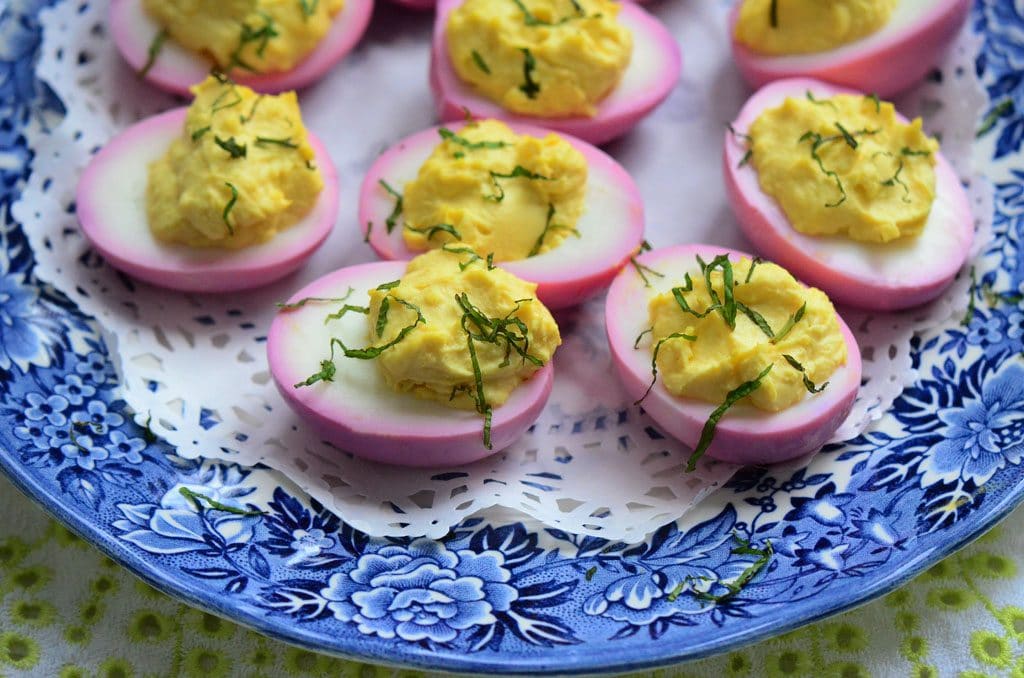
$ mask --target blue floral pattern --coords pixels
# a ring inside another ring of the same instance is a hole
[[[994,144],[995,236],[974,268],[973,311],[959,323],[916,340],[914,358],[921,375],[876,428],[852,441],[828,448],[806,468],[746,469],[687,521],[663,527],[639,545],[472,518],[441,540],[370,538],[307,497],[290,490],[270,470],[186,461],[137,425],[119,392],[110,356],[95,327],[66,299],[35,277],[32,251],[10,211],[33,162],[21,131],[27,122],[62,115],[62,105],[32,71],[40,35],[35,16],[44,2],[10,2],[0,17],[0,150],[6,162],[0,164],[0,465],[21,486],[123,563],[182,597],[299,644],[378,659],[466,671],[629,669],[693,658],[760,638],[881,594],[988,527],[1024,497],[1024,260],[1020,245],[1024,224],[1024,168],[1013,163],[1024,139],[1024,16],[1019,2],[979,1],[971,19],[986,38],[976,64],[991,101],[979,131]]]

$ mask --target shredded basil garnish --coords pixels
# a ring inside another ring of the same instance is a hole
[[[693,472],[698,462],[706,452],[712,442],[717,424],[724,415],[732,406],[758,389],[761,385],[762,381],[773,368],[773,364],[769,363],[755,379],[743,383],[728,393],[724,402],[713,411],[704,425],[700,438],[696,447],[687,462],[686,472]]]
[[[247,148],[246,144],[238,144],[233,136],[227,139],[223,139],[218,136],[214,136],[214,142],[218,146],[230,154],[232,159],[243,158],[247,157]]]
[[[808,100],[813,103],[817,105],[826,105],[830,106],[835,109],[837,109],[836,104],[829,99],[821,100],[817,99],[814,95],[810,90],[806,90],[805,93]]]
[[[170,35],[166,29],[163,29],[155,35],[150,44],[147,51],[147,59],[142,68],[137,73],[139,77],[145,77],[153,67],[164,44]]]
[[[753,273],[756,267],[764,261],[761,257],[755,256],[751,263],[744,281],[744,285],[750,283]]]
[[[497,179],[507,179],[524,178],[530,180],[540,180],[547,181],[552,180],[548,177],[535,173],[520,165],[516,165],[512,171],[508,173],[489,172],[490,179],[495,190],[495,193],[488,195],[483,195],[484,199],[495,202],[502,202],[505,196],[505,191]]]
[[[770,339],[774,338],[774,333],[766,319],[758,312],[742,303],[737,301],[736,303],[737,309],[745,315]]]
[[[290,149],[296,149],[300,146],[293,142],[291,137],[281,138],[273,138],[257,136],[255,142],[258,145],[275,145]]]
[[[703,266],[703,272],[708,293],[714,307],[720,314],[725,322],[731,329],[735,328],[737,309],[734,297],[734,282],[732,265],[726,253],[715,257],[712,262]],[[711,275],[715,268],[721,268],[723,276],[723,294],[721,299],[711,283]]]
[[[855,139],[850,133],[840,122],[836,121],[834,124],[841,134],[844,140],[852,149],[856,149],[858,147],[858,143]]]
[[[520,48],[524,56],[524,64],[523,68],[524,76],[524,83],[518,87],[529,99],[535,99],[540,90],[540,86],[537,82],[533,80],[533,72],[536,67],[536,62],[531,52],[528,48]]]
[[[975,315],[976,311],[976,298],[978,285],[975,266],[971,266],[970,274],[971,284],[969,290],[969,304],[964,316],[961,321],[962,326],[969,326]]]
[[[721,603],[733,597],[742,591],[745,586],[759,573],[767,566],[774,554],[773,546],[770,540],[766,540],[764,549],[758,549],[751,546],[749,540],[744,540],[736,536],[736,540],[741,544],[730,552],[736,555],[748,555],[757,556],[757,559],[732,582],[723,584],[728,590],[726,594],[716,595],[705,593],[697,593],[697,599],[709,601],[716,603]]]
[[[225,182],[225,185],[230,189],[231,193],[230,197],[225,206],[222,212],[222,218],[228,229],[229,235],[234,236],[234,229],[229,220],[229,216],[235,205],[238,199],[239,194],[237,189],[231,182]]]
[[[186,487],[179,487],[179,494],[193,502],[198,512],[203,509],[202,502],[205,502],[211,510],[216,510],[242,516],[251,516],[264,515],[265,512],[257,510],[247,510],[221,503],[204,494],[195,492]]]
[[[874,103],[876,109],[876,113],[880,113],[880,106],[881,102],[876,92],[865,96]]]
[[[778,11],[777,0],[771,0],[769,8],[769,23],[772,28],[778,28]]]
[[[634,405],[640,405],[646,398],[653,388],[656,382],[658,373],[657,360],[661,347],[668,341],[676,339],[681,339],[692,342],[697,340],[696,336],[686,334],[681,332],[677,332],[669,335],[658,341],[654,348],[651,365],[652,365],[652,380],[645,392],[638,400],[634,402]],[[639,343],[639,336],[637,341]]]
[[[266,13],[260,12],[265,24],[257,28],[252,28],[246,23],[241,23],[241,32],[238,45],[230,56],[228,70],[237,67],[247,71],[253,72],[257,70],[242,59],[241,54],[245,47],[250,43],[257,43],[256,54],[262,58],[270,39],[280,35],[277,31],[272,17]]]
[[[549,203],[545,225],[543,230],[528,254],[527,257],[533,257],[539,253],[549,232],[560,229],[569,231],[578,237],[580,237],[579,231],[572,227],[553,223],[552,221],[556,211],[553,204]]]
[[[471,53],[473,61],[478,68],[487,75],[491,74],[490,68],[484,60],[478,51],[474,49]]]
[[[646,329],[639,334],[636,339],[633,346],[634,350],[638,350],[641,341],[645,335],[653,333],[653,327],[650,328]]]
[[[488,149],[500,149],[512,145],[508,142],[500,141],[486,141],[473,142],[453,132],[449,128],[442,127],[438,129],[439,136],[444,140],[452,142],[471,150]]]
[[[452,224],[438,224],[428,227],[414,227],[406,224],[405,229],[417,233],[424,234],[426,240],[430,241],[438,233],[446,233],[450,235],[456,240],[461,240],[461,234]]]
[[[288,303],[278,302],[276,305],[280,311],[289,311],[299,309],[310,303],[343,303],[350,297],[355,288],[349,287],[348,291],[343,297],[337,298],[313,297],[305,297],[296,302]]]
[[[902,147],[901,150],[901,155],[906,156],[921,156],[926,157],[931,155],[931,151],[925,150],[912,149],[908,147]]]
[[[318,6],[319,0],[299,0],[300,7],[302,11],[304,18],[307,19],[313,15],[316,11]]]
[[[630,257],[630,263],[644,282],[645,287],[651,287],[647,274],[650,274],[660,278],[664,278],[664,274],[642,264],[640,264],[637,258],[637,254],[652,250],[652,247],[648,241],[643,240],[635,255]]]
[[[230,88],[222,92],[217,96],[211,105],[211,116],[222,110],[239,105],[242,101],[242,97],[234,85],[230,80],[226,80],[221,83],[226,84],[230,83]],[[234,99],[226,102],[224,100],[230,95],[234,95]]]
[[[804,368],[801,363],[797,361],[794,357],[788,354],[783,354],[783,357],[791,367],[801,373],[804,386],[809,393],[814,394],[822,392],[830,384],[827,381],[818,387],[809,379]]]
[[[264,98],[264,94],[259,94],[255,98],[251,107],[248,115],[239,117],[241,123],[246,124],[253,119],[257,108],[261,102]]]
[[[776,344],[787,336],[798,322],[802,319],[805,313],[807,305],[805,301],[798,310],[792,315],[789,318],[782,328],[779,330],[771,340],[771,344]]]
[[[1012,98],[1008,97],[995,105],[985,117],[976,133],[976,138],[983,136],[996,127],[1000,118],[1013,115],[1015,111],[1015,104]]]
[[[207,125],[207,126],[200,128],[196,130],[191,133],[191,140],[194,142],[200,140],[203,135],[210,131],[211,126]]]
[[[389,194],[395,199],[395,203],[391,213],[385,220],[387,233],[389,234],[393,231],[398,219],[401,215],[403,210],[403,198],[402,194],[396,191],[388,182],[383,179],[379,179],[378,184]]]
[[[891,187],[898,184],[903,188],[904,194],[901,201],[908,203],[912,202],[909,197],[910,193],[908,185],[901,179],[900,175],[905,166],[901,158],[898,163],[898,166],[893,176],[888,179],[881,182],[882,186]]]

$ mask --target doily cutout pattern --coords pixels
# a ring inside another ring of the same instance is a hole
[[[14,213],[29,233],[40,279],[49,280],[97,320],[117,360],[125,397],[140,424],[147,423],[183,455],[271,466],[355,527],[374,535],[440,537],[469,514],[494,506],[518,510],[553,528],[631,542],[678,518],[731,476],[736,467],[705,462],[694,475],[681,472],[689,450],[662,436],[616,382],[604,334],[600,300],[558,315],[564,339],[556,361],[556,385],[548,406],[532,430],[512,448],[471,466],[429,471],[382,466],[361,461],[314,438],[286,406],[268,376],[263,342],[275,305],[307,281],[337,267],[370,257],[359,241],[354,220],[355,191],[370,162],[390,141],[432,123],[426,104],[407,112],[385,100],[356,105],[375,96],[381,72],[410,84],[412,101],[430,101],[421,68],[429,33],[428,22],[410,23],[374,34],[323,84],[303,95],[304,117],[331,149],[343,181],[342,218],[327,245],[301,273],[255,292],[229,296],[173,294],[129,279],[107,266],[81,237],[74,214],[74,188],[82,168],[107,139],[132,122],[182,102],[139,83],[117,55],[105,33],[106,3],[64,4],[43,13],[45,31],[39,73],[66,105],[66,119],[54,129],[36,125],[27,142],[35,154],[34,171]],[[969,280],[963,275],[939,301],[910,313],[880,315],[843,311],[864,352],[865,382],[853,412],[835,439],[853,438],[884,413],[914,375],[910,338],[964,311]],[[946,152],[963,177],[970,174],[969,144],[955,131],[970,128],[984,100],[969,63],[971,36],[964,34],[942,71],[961,75],[927,83],[900,105],[906,110],[926,113],[931,132],[942,132]],[[700,100],[696,83],[685,80],[664,108],[644,124],[648,134],[676,133],[680,124],[708,118],[709,102]],[[672,190],[665,178],[629,165],[649,200],[648,238],[657,245],[680,241],[679,233],[652,206],[650,186]],[[975,214],[992,215],[990,190],[980,181],[970,182]],[[711,223],[691,239],[707,239],[719,230]],[[338,110],[345,113],[347,125],[337,125]]]

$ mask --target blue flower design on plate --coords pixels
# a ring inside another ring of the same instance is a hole
[[[982,131],[994,140],[995,236],[976,265],[975,311],[958,324],[916,339],[913,360],[921,375],[875,428],[855,440],[829,447],[806,468],[747,468],[687,519],[661,528],[641,544],[628,544],[478,516],[465,521],[440,540],[370,538],[267,470],[184,460],[136,424],[119,391],[110,355],[96,329],[67,299],[34,277],[33,251],[9,209],[32,167],[23,129],[28,120],[56,120],[64,107],[34,75],[40,2],[11,2],[0,17],[0,154],[0,413],[0,468],[59,517],[140,575],[188,601],[304,646],[389,662],[481,673],[502,671],[579,673],[646,668],[718,652],[782,631],[880,595],[989,527],[1024,498],[1024,258],[1024,170],[1014,156],[1024,140],[1024,14],[1019,3],[984,0],[976,5],[972,23],[985,34],[976,67],[991,97]],[[600,429],[615,436],[613,421],[640,413],[607,412]]]

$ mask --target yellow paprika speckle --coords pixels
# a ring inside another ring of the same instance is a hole
[[[817,0],[743,0],[733,32],[737,41],[758,53],[769,55],[786,55],[824,52],[852,42],[876,32],[887,24],[897,4],[897,0],[831,0],[824,2]]]
[[[263,242],[301,220],[313,208],[324,182],[314,163],[314,151],[308,142],[294,91],[274,96],[257,94],[248,88],[213,76],[191,89],[196,97],[188,110],[185,128],[164,156],[150,165],[147,189],[147,215],[150,228],[158,240],[198,247],[238,248]]]
[[[939,143],[925,134],[919,118],[905,125],[898,120],[893,105],[869,96],[841,95],[819,100],[809,93],[804,97],[790,97],[777,107],[764,111],[750,127],[752,159],[762,191],[776,199],[795,230],[810,235],[842,235],[859,242],[884,243],[919,234],[926,224],[935,196],[935,164]]]
[[[344,0],[297,0],[284,2],[277,0],[222,0],[214,3],[193,0],[143,0],[143,5],[148,14],[169,33],[170,37],[187,49],[211,58],[218,67],[260,73],[289,71],[312,51],[330,29],[334,18],[343,8]]]
[[[516,134],[501,121],[487,120],[466,125],[453,136],[445,131],[446,136],[420,168],[416,179],[406,184],[404,191],[405,242],[410,249],[421,250],[446,244],[467,246],[482,254],[493,254],[495,262],[521,259],[554,249],[573,233],[584,208],[588,170],[585,156],[555,133],[542,138]],[[439,224],[450,224],[455,234],[432,228]]]
[[[619,4],[610,0],[467,0],[449,15],[446,31],[448,54],[458,76],[482,94],[513,112],[546,117],[593,116],[596,105],[618,84],[632,57],[633,35],[618,20]]]
[[[402,340],[379,355],[378,362],[386,383],[397,390],[462,409],[475,409],[475,377],[462,319],[466,311],[455,300],[461,293],[488,318],[515,318],[517,323],[510,330],[528,338],[528,353],[545,365],[561,342],[557,325],[548,310],[535,296],[536,284],[526,282],[499,268],[489,268],[484,260],[440,250],[434,250],[411,260],[397,287],[370,291],[369,333],[374,345],[382,345],[395,339],[403,328],[413,324],[417,317],[416,311],[401,302],[414,306],[422,313],[424,320]],[[501,405],[518,385],[532,376],[541,367],[523,358],[514,350],[507,354],[505,341],[474,341],[486,402],[495,407]],[[379,336],[377,332],[385,298],[388,302],[386,321]],[[471,321],[466,326],[475,333],[486,331]],[[460,263],[469,264],[460,271]]]
[[[769,363],[775,367],[762,379],[761,386],[744,400],[761,410],[780,411],[803,400],[807,394],[802,374],[789,364],[782,355],[789,355],[802,365],[808,377],[819,387],[847,360],[847,349],[833,305],[819,289],[804,287],[782,268],[772,263],[758,263],[747,283],[751,260],[743,259],[732,264],[735,300],[760,314],[776,334],[780,334],[787,322],[806,303],[803,317],[776,343],[745,314],[738,311],[734,328],[730,328],[720,313],[715,310],[699,318],[713,303],[702,275],[698,271],[692,272],[693,290],[681,294],[694,313],[684,312],[671,291],[655,296],[649,304],[652,350],[663,339],[679,332],[695,337],[695,341],[671,339],[664,342],[657,354],[658,377],[671,394],[718,404],[724,401],[729,391],[756,378]],[[720,299],[725,299],[722,270],[716,268],[711,274],[712,285]]]

